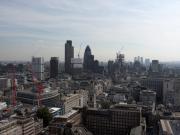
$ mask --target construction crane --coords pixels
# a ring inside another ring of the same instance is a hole
[[[10,103],[13,107],[15,107],[17,102],[16,101],[16,92],[17,88],[16,83],[16,74],[15,70],[16,72],[15,67],[12,63],[11,65],[8,69],[8,77],[12,78],[11,79],[11,96],[9,97]],[[5,100],[5,89],[5,87],[3,92],[4,92],[3,94]]]
[[[15,68],[13,65],[13,71],[12,84],[12,104],[14,108],[16,105],[16,92],[17,88],[16,83],[15,77],[16,79]]]
[[[43,85],[39,82],[38,81],[32,68],[32,65],[30,65],[29,68],[32,75],[33,89],[36,89],[38,94],[37,97],[38,101],[37,105],[38,103],[38,107],[42,105],[41,101],[42,99],[41,94],[43,93],[43,89],[44,89]]]

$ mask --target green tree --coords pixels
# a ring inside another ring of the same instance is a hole
[[[104,109],[109,109],[111,105],[112,104],[108,101],[102,101],[101,104],[101,108]]]
[[[48,108],[45,107],[43,108],[38,109],[37,113],[37,117],[41,119],[43,119],[43,126],[46,127],[47,127],[52,119],[52,116],[48,109]]]

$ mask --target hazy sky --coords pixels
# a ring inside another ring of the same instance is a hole
[[[180,0],[0,0],[0,60],[30,60],[32,56],[43,56],[47,60],[49,60],[51,56],[59,56],[62,61],[64,57],[64,44],[67,39],[71,39],[76,50],[75,57],[82,43],[81,57],[82,56],[86,45],[89,44],[96,59],[103,60],[114,59],[117,51],[124,47],[122,51],[126,56],[126,60],[132,60],[134,56],[141,56],[153,59],[159,59],[163,61],[176,60],[180,60]]]

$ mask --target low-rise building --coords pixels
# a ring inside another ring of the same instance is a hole
[[[0,89],[1,91],[6,90],[6,89],[11,87],[11,79],[5,78],[0,78]]]
[[[144,90],[140,92],[140,100],[143,104],[144,105],[151,108],[152,112],[156,111],[155,110],[156,100],[156,92],[155,92],[151,90]]]
[[[124,104],[122,105],[117,105],[110,109],[87,109],[82,115],[84,119],[84,123],[86,128],[89,130],[94,134],[99,135],[122,135],[126,135],[130,133],[131,129],[141,125],[141,118],[142,120],[141,112],[141,108],[140,108],[135,105],[130,105]]]
[[[38,120],[34,122],[35,131],[35,135],[37,135],[41,133],[43,129],[43,120],[42,119],[38,119]]]
[[[43,89],[43,92],[39,94],[37,88],[33,88],[35,87],[21,91],[18,91],[17,94],[17,100],[22,102],[23,103],[33,105],[38,105],[40,103],[45,106],[50,107],[57,106],[57,101],[59,97],[59,93],[57,89],[53,89],[49,88],[48,87]]]
[[[82,118],[81,120],[81,113],[77,110],[71,110],[69,113],[62,115],[55,116],[52,122],[49,126],[49,131],[51,135],[57,135],[55,134],[59,133],[63,134],[63,130],[67,123],[69,123],[73,126],[78,126],[81,122]]]
[[[76,90],[76,94],[78,94],[82,95],[83,99],[82,97],[83,101],[82,102],[84,107],[85,106],[86,106],[88,102],[88,97],[89,91],[85,90]]]
[[[35,135],[35,131],[34,120],[33,118],[17,117],[15,117],[17,120],[18,126],[19,124],[22,128],[22,135]]]
[[[60,106],[63,110],[63,114],[65,114],[69,112],[74,108],[72,107],[82,107],[83,105],[83,96],[80,94],[69,94],[66,96],[62,97],[61,101],[60,102]]]
[[[54,117],[58,115],[63,115],[63,109],[62,108],[52,107],[54,108],[50,108],[49,111],[52,115]]]
[[[17,124],[17,120],[4,120],[0,121],[0,135],[23,135],[22,128],[21,126]]]

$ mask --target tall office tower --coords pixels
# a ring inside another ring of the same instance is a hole
[[[71,63],[71,59],[74,58],[74,47],[72,45],[72,41],[71,40],[67,40],[67,42],[65,44],[65,72],[69,74],[71,74],[71,70],[72,68],[71,65],[72,67]]]
[[[42,57],[32,57],[32,71],[35,77],[39,80],[44,80],[44,58]]]
[[[140,63],[141,60],[141,57],[139,56],[138,55],[137,59]]]
[[[150,59],[145,59],[145,66],[148,67],[150,66]]]
[[[93,71],[94,63],[94,55],[91,54],[91,50],[89,46],[87,46],[85,50],[84,57],[84,61],[83,66],[85,71]]]
[[[136,57],[134,57],[134,62],[138,61],[138,58]]]
[[[144,65],[144,61],[142,56],[140,59],[140,63],[143,65]]]
[[[159,72],[159,61],[157,60],[152,60],[152,66],[151,64],[152,72]]]
[[[113,69],[114,61],[108,61],[108,71],[109,75],[112,75],[113,73],[114,67]]]
[[[51,57],[50,64],[50,78],[57,78],[58,77],[58,73],[59,69],[58,71],[59,67],[59,58],[57,57]]]

